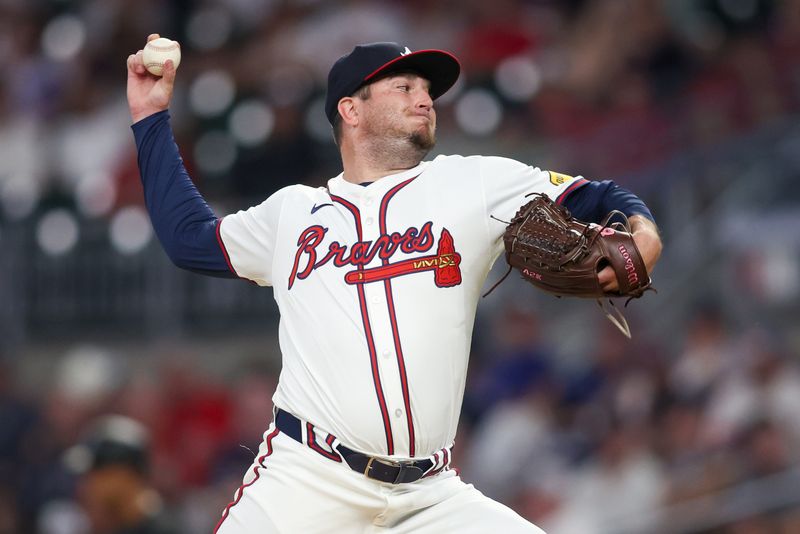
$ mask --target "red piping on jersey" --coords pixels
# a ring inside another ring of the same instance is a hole
[[[341,457],[336,453],[327,451],[319,446],[316,442],[314,427],[311,423],[307,422],[307,438],[306,440],[309,447],[316,452],[327,458],[337,462],[342,462]],[[326,441],[328,444],[332,443],[333,436],[329,434],[330,442]]]
[[[217,524],[214,530],[214,534],[216,534],[228,516],[232,507],[236,505],[241,499],[246,488],[254,484],[259,479],[260,475],[259,467],[263,469],[267,468],[262,464],[266,458],[271,455],[273,451],[272,444],[272,440],[280,431],[276,428],[266,437],[267,452],[258,459],[258,463],[254,468],[255,477],[253,480],[246,484],[241,485],[237,490],[235,499],[227,505],[220,520]]]
[[[441,449],[442,455],[442,463],[439,467],[432,470],[425,474],[423,478],[428,477],[434,476],[446,469],[449,465],[449,454],[447,448]],[[438,451],[434,455],[435,465],[439,461],[438,457],[439,453]]]
[[[376,351],[367,309],[364,288],[363,284],[358,284],[357,289],[363,324],[371,361],[373,380],[383,420],[387,445],[387,454],[390,455],[394,454],[393,438],[388,411],[381,383]],[[330,194],[331,199],[347,208],[353,215],[355,220],[358,242],[362,241],[362,228],[361,224],[360,213],[357,207],[348,201],[335,195]],[[363,271],[363,265],[359,264],[356,268]]]
[[[409,457],[415,457],[415,435],[411,410],[407,374],[400,339],[398,324],[394,307],[391,280],[387,278],[384,282],[384,286],[389,310],[389,317],[393,335],[395,348],[400,376],[403,399],[406,413],[409,437]],[[389,202],[396,193],[416,178],[415,176],[397,185],[388,191],[382,199],[379,214],[379,227],[381,235],[387,235],[386,215]],[[382,259],[383,266],[389,264],[388,259]]]
[[[588,183],[588,180],[582,178],[577,180],[573,183],[558,196],[555,202],[560,205],[566,198],[569,194],[584,184]]]
[[[225,246],[221,237],[221,224],[223,219],[221,218],[217,220],[215,231],[216,237],[228,267],[231,272],[238,277],[240,277],[232,265],[230,259],[229,254]]]

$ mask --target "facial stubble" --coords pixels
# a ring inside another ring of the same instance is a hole
[[[416,130],[409,135],[408,140],[412,146],[419,150],[425,151],[422,157],[435,146],[436,139],[435,138],[435,130],[432,128],[421,128]]]
[[[373,119],[370,123],[369,130],[371,142],[365,151],[371,154],[371,159],[380,160],[392,168],[410,168],[419,164],[435,144],[435,127],[430,123],[421,125],[413,131],[408,130],[390,123]]]

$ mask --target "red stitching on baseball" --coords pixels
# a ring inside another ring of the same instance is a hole
[[[148,43],[147,47],[148,47],[154,50],[163,51],[170,51],[176,48],[179,48],[179,43],[175,42],[173,42],[173,44],[166,46],[157,45]]]

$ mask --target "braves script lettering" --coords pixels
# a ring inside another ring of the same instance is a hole
[[[298,248],[287,286],[291,289],[296,279],[305,279],[316,269],[331,261],[337,267],[351,266],[362,267],[368,264],[377,256],[387,261],[399,251],[406,254],[417,252],[425,252],[431,249],[434,243],[432,228],[432,222],[426,222],[421,229],[410,227],[403,233],[396,232],[382,235],[375,241],[358,241],[349,246],[335,241],[331,242],[325,255],[320,258],[319,246],[329,229],[317,225],[311,226],[302,232],[297,241]]]

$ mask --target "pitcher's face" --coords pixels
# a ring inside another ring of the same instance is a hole
[[[429,92],[430,83],[427,79],[412,73],[392,74],[370,85],[370,97],[362,102],[362,126],[368,134],[381,138],[385,137],[407,139],[417,150],[423,149],[427,152],[435,145],[436,115]]]

